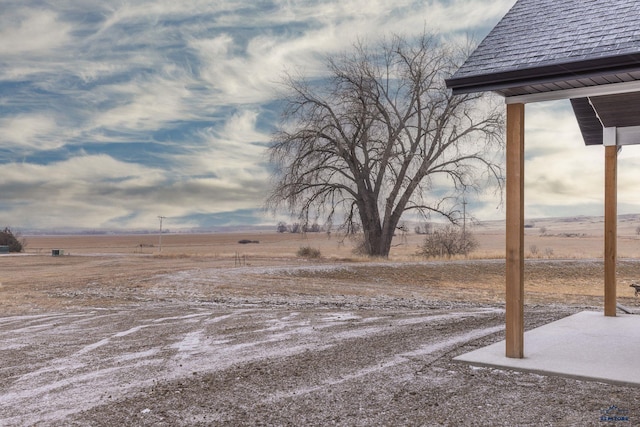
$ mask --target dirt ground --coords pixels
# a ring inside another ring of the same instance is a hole
[[[571,426],[620,425],[599,420],[612,405],[630,418],[621,425],[640,425],[640,389],[557,377],[471,366],[451,360],[458,355],[504,338],[504,261],[497,259],[422,261],[411,259],[375,262],[341,256],[309,261],[291,256],[284,243],[262,237],[263,252],[238,245],[234,235],[219,248],[185,250],[167,239],[162,254],[129,240],[106,244],[32,238],[28,255],[0,257],[0,426],[83,426],[157,425],[162,426],[254,425],[433,426]],[[601,310],[602,262],[596,259],[535,259],[526,262],[526,324],[529,329],[586,309]],[[639,311],[640,301],[628,285],[640,276],[640,260],[624,259],[618,267],[620,303]],[[49,256],[53,244],[72,254],[60,257]]]

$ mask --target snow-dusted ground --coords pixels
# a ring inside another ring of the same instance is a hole
[[[235,366],[271,359],[282,359],[307,352],[317,353],[353,340],[364,340],[389,333],[393,329],[472,319],[497,318],[501,311],[496,309],[456,310],[435,314],[426,312],[372,314],[330,310],[298,311],[256,307],[237,307],[233,308],[204,304],[198,306],[151,306],[106,310],[95,309],[35,316],[14,316],[0,319],[0,346],[3,354],[1,407],[2,411],[2,425],[26,425],[38,423],[61,424],[66,417],[112,401],[117,401],[153,387],[159,381],[172,381],[220,372]],[[496,325],[475,327],[461,334],[428,342],[418,342],[372,366],[362,366],[345,376],[329,378],[300,390],[275,393],[269,400],[280,400],[288,396],[355,379],[402,363],[412,357],[423,357],[501,331],[504,326]]]
[[[640,421],[640,390],[538,375],[472,367],[451,361],[454,356],[503,338],[504,310],[498,305],[425,300],[409,294],[402,298],[376,295],[320,295],[284,294],[283,287],[272,295],[256,283],[294,281],[297,288],[310,285],[290,268],[251,267],[234,269],[198,269],[156,276],[157,285],[137,290],[135,303],[104,308],[80,306],[54,312],[0,318],[0,426],[48,425],[344,425],[510,425],[600,425],[601,411],[614,405],[627,411],[633,421]],[[529,307],[527,323],[532,327],[575,312],[575,307]],[[321,274],[350,267],[309,266],[305,273]],[[95,283],[85,290],[93,295],[102,292]],[[248,296],[246,287],[256,286],[256,296]],[[233,291],[242,287],[242,298]]]

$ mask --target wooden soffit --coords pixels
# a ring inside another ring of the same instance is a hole
[[[587,145],[625,145],[640,144],[640,92],[631,92],[619,94],[588,97],[571,99],[571,103],[585,143]],[[613,141],[607,144],[607,140]]]

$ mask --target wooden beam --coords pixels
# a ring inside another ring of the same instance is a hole
[[[506,160],[506,321],[506,356],[512,358],[524,358],[524,352],[524,128],[525,108],[524,104],[507,104]]]
[[[605,146],[605,210],[604,251],[604,306],[605,316],[616,316],[616,273],[617,251],[617,160],[619,147],[615,146]]]

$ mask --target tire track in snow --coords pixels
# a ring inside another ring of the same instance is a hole
[[[138,337],[140,348],[132,352],[117,349],[131,346],[131,340],[137,340],[133,336],[148,328],[159,330],[183,323],[191,324],[195,319],[203,318],[216,322],[216,316],[209,311],[176,316],[137,320],[142,324],[118,331],[115,320],[130,319],[136,308],[105,314],[92,312],[62,315],[36,316],[26,320],[41,324],[26,327],[15,318],[4,322],[0,318],[1,331],[0,336],[10,336],[25,345],[0,341],[0,351],[6,356],[10,350],[19,350],[25,346],[43,349],[36,354],[30,350],[27,360],[14,358],[11,362],[28,364],[28,372],[9,376],[0,375],[3,384],[0,388],[0,425],[20,425],[29,424],[28,419],[40,422],[59,420],[70,414],[98,404],[103,395],[116,395],[151,383],[157,374],[164,370],[172,350],[163,344],[159,346],[145,346],[144,334]],[[55,342],[66,354],[59,357],[48,358],[46,346]],[[140,383],[132,382],[133,372],[148,372]],[[77,341],[88,341],[105,335],[107,336],[85,345],[76,351]],[[94,354],[98,350],[109,352],[116,348],[115,354],[104,357]],[[4,366],[3,371],[11,371],[16,366]],[[9,329],[17,323],[21,326],[16,329]]]
[[[56,341],[56,352],[39,354],[35,360],[22,360],[17,355],[11,359],[20,374],[8,377],[0,375],[0,425],[27,425],[35,423],[58,425],[68,416],[114,400],[152,386],[156,380],[169,381],[192,377],[194,372],[203,373],[220,371],[239,365],[274,358],[280,359],[310,351],[319,352],[347,343],[351,340],[382,335],[417,324],[451,323],[461,319],[491,317],[502,310],[473,309],[444,313],[399,310],[356,313],[352,311],[313,309],[280,310],[271,308],[217,308],[205,310],[201,307],[160,306],[141,309],[135,307],[106,313],[76,313],[66,316],[40,317],[37,322],[56,324],[55,327],[39,329],[10,328],[16,324],[0,326],[0,334],[11,335],[20,330],[18,339],[42,345]],[[349,381],[405,362],[412,357],[431,354],[477,336],[468,333],[397,355],[374,366],[365,367],[344,377],[326,380],[327,384]],[[475,334],[489,333],[493,328],[473,330]],[[6,352],[5,344],[0,341],[0,351]],[[29,364],[25,373],[21,364]],[[274,399],[287,398],[283,395]]]
[[[451,338],[422,346],[415,350],[398,354],[387,360],[358,370],[350,374],[342,375],[338,378],[330,378],[315,386],[297,388],[291,391],[277,393],[264,400],[264,403],[274,403],[281,400],[294,397],[298,398],[302,395],[315,392],[329,386],[333,386],[358,379],[379,372],[389,369],[401,364],[406,363],[417,357],[425,358],[427,356],[453,349],[460,345],[504,330],[504,325],[489,327],[475,329],[462,335],[458,335]]]

